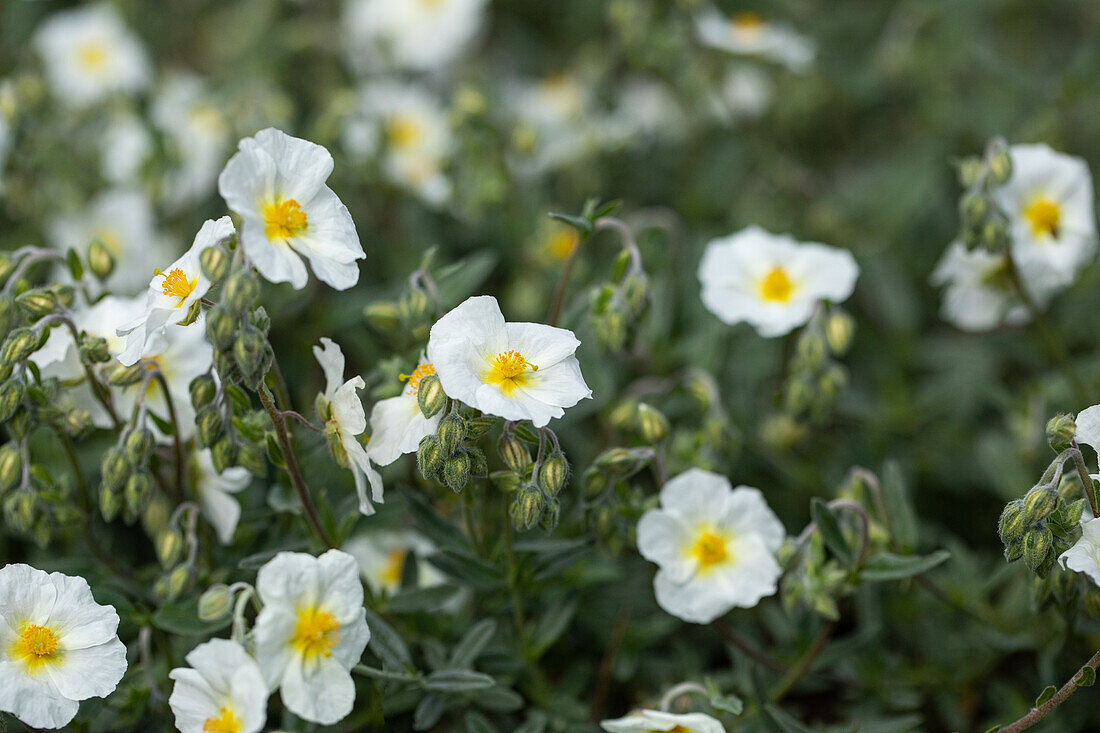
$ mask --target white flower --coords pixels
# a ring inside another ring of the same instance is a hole
[[[514,81],[506,85],[503,100],[517,122],[512,138],[520,157],[515,161],[522,173],[536,173],[568,164],[599,148],[609,128],[608,120],[595,112],[592,91],[580,80],[570,73],[560,73],[545,77],[538,81]]]
[[[171,210],[177,210],[207,195],[214,189],[225,152],[230,143],[230,128],[224,113],[209,93],[204,79],[189,73],[173,72],[161,86],[153,103],[151,116],[156,126],[164,133],[166,146],[177,164],[165,172],[164,204]]]
[[[95,103],[116,92],[133,93],[145,87],[149,76],[149,63],[140,41],[124,24],[112,6],[105,3],[57,13],[48,18],[36,32],[34,42],[45,65],[46,74],[56,97],[64,104],[80,107]]]
[[[770,105],[774,94],[774,84],[764,69],[756,65],[744,63],[739,63],[731,66],[725,75],[720,87],[719,94],[722,106],[721,114],[731,122],[740,119],[755,119],[764,114]]]
[[[176,256],[178,251],[155,231],[153,207],[145,194],[132,190],[117,189],[107,191],[94,198],[86,209],[79,214],[62,216],[52,223],[49,233],[53,247],[63,251],[71,247],[83,252],[93,239],[99,239],[115,258],[115,268],[106,285],[115,293],[121,295],[135,294],[147,285],[150,274],[162,263]]]
[[[344,549],[356,559],[362,576],[377,595],[383,592],[392,593],[400,587],[405,563],[411,561],[417,564],[418,587],[430,587],[444,582],[444,576],[424,559],[436,549],[431,542],[414,531],[375,531],[365,532],[348,541]]]
[[[1011,178],[1004,186],[994,190],[994,199],[1010,218],[1013,257],[1025,282],[1038,278],[1056,277],[1062,286],[1072,283],[1080,269],[1092,259],[1096,250],[1096,228],[1092,181],[1088,167],[1083,159],[1058,153],[1043,144],[1011,145],[1009,152],[1013,166]]]
[[[325,148],[272,128],[268,128],[240,141],[238,152],[229,160],[218,179],[219,192],[229,207],[242,217],[240,240],[245,252],[262,276],[273,282],[290,282],[295,289],[302,289],[308,281],[308,273],[301,257],[307,257],[318,279],[339,290],[349,289],[359,280],[359,269],[356,261],[365,257],[350,212],[325,182],[333,170],[333,159]]]
[[[542,324],[514,322],[506,323],[495,298],[487,295],[470,298],[439,319],[431,329],[427,354],[447,395],[483,412],[510,420],[531,420],[535,427],[543,427],[553,418],[562,416],[565,408],[591,396],[574,353],[580,343],[571,331]]]
[[[227,545],[231,544],[241,515],[240,503],[231,495],[238,493],[249,486],[251,482],[251,476],[248,470],[239,466],[229,467],[223,472],[219,474],[213,463],[210,450],[205,449],[196,453],[191,465],[192,470],[191,475],[203,515],[214,528],[220,542]]]
[[[1060,555],[1059,560],[1063,568],[1086,574],[1095,584],[1100,585],[1100,518],[1094,518],[1081,523],[1082,535],[1074,545]]]
[[[1007,255],[1003,253],[993,253],[981,248],[968,250],[962,242],[956,241],[948,247],[931,276],[930,281],[933,286],[946,286],[941,311],[942,317],[962,330],[971,331],[982,331],[994,329],[1002,323],[1018,325],[1028,321],[1030,315],[1016,293],[1009,277]],[[1044,292],[1033,292],[1032,297],[1042,305],[1049,300],[1049,289]]]
[[[118,360],[124,365],[131,366],[144,356],[149,343],[161,329],[177,325],[188,317],[191,307],[200,300],[209,290],[211,283],[202,270],[200,258],[203,251],[230,237],[235,231],[231,218],[225,215],[217,220],[207,220],[196,235],[191,248],[164,271],[157,268],[149,285],[143,313],[118,329],[119,336],[127,336],[126,346]]]
[[[321,347],[313,346],[313,352],[325,375],[326,383],[324,398],[327,403],[329,413],[326,417],[325,432],[340,463],[352,471],[361,513],[370,515],[376,512],[372,502],[383,503],[383,487],[381,477],[371,464],[371,460],[360,438],[366,428],[366,418],[364,409],[357,392],[365,386],[361,376],[343,382],[345,360],[340,347],[328,338],[321,338]],[[371,495],[367,494],[367,483],[371,486]]]
[[[770,337],[780,336],[808,322],[820,300],[842,302],[851,295],[859,272],[855,259],[848,251],[817,243],[800,243],[788,235],[774,235],[754,225],[735,233],[708,243],[698,270],[698,276],[702,284],[701,296],[705,306],[726,324],[746,322],[754,326],[761,336]]]
[[[139,182],[141,170],[152,152],[153,144],[152,136],[136,114],[123,114],[108,122],[100,144],[100,161],[101,171],[105,179],[116,185],[123,184],[133,184]]]
[[[625,142],[633,140],[639,135],[672,139],[681,139],[688,130],[688,123],[682,106],[670,87],[665,83],[654,78],[637,76],[629,78],[619,84],[614,118],[609,121],[609,131],[615,131]]]
[[[119,618],[113,607],[97,605],[84,578],[44,572],[24,564],[10,564],[0,570],[0,710],[12,714],[30,727],[55,729],[65,727],[76,715],[80,701],[93,697],[107,697],[116,687],[127,669],[126,649],[116,634]]]
[[[728,18],[713,7],[699,13],[696,18],[696,30],[700,40],[704,45],[735,54],[756,56],[779,63],[796,72],[806,71],[812,63],[816,54],[814,42],[785,24],[766,22],[754,13],[740,13]]]
[[[339,721],[352,711],[356,689],[348,671],[359,661],[370,637],[363,606],[363,591],[355,558],[340,550],[330,550],[317,558],[303,553],[281,552],[260,569],[255,587],[264,606],[257,617],[253,632],[257,659],[270,689],[281,688],[282,701],[290,711],[306,720],[327,725]]]
[[[638,710],[623,718],[601,721],[601,727],[610,733],[661,733],[665,731],[679,733],[725,733],[725,728],[719,721],[708,715],[700,713],[676,714],[654,710]]]
[[[769,507],[759,489],[743,486],[733,489],[725,476],[693,468],[667,481],[660,493],[660,508],[647,511],[637,526],[637,542],[640,555],[660,566],[654,580],[657,603],[667,612],[691,623],[709,623],[735,607],[752,608],[761,598],[775,594],[781,570],[775,556],[785,537],[783,525]]]
[[[380,66],[417,71],[444,69],[462,53],[481,28],[488,0],[349,0],[345,5],[343,24],[347,56],[352,67],[361,72],[376,71]]]
[[[191,668],[175,668],[168,675],[175,683],[169,702],[174,715],[177,729],[183,733],[258,733],[266,722],[268,688],[258,665],[239,643],[225,639],[213,639],[194,648],[185,658]]]
[[[394,462],[401,455],[416,452],[422,438],[434,432],[441,418],[438,413],[431,418],[426,418],[419,406],[418,394],[421,378],[435,374],[434,366],[422,360],[411,375],[401,375],[407,384],[401,395],[379,401],[373,406],[369,420],[373,432],[367,445],[367,454],[376,464],[384,466]]]
[[[451,197],[451,184],[443,171],[452,153],[453,141],[446,115],[436,98],[420,87],[391,81],[378,81],[363,86],[360,90],[356,112],[346,118],[343,131],[343,141],[349,151],[361,157],[380,156],[382,170],[387,179],[414,192],[430,204],[439,206]]]

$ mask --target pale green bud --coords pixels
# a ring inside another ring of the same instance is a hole
[[[550,498],[544,505],[539,521],[539,525],[542,530],[548,533],[553,531],[559,523],[561,510],[560,503],[556,498]]]
[[[244,376],[251,381],[257,381],[266,369],[266,354],[267,342],[264,336],[251,325],[242,329],[233,344],[233,352],[234,360]]]
[[[582,481],[585,499],[595,499],[604,493],[610,484],[608,477],[594,467],[587,469],[583,475]]]
[[[645,467],[652,460],[656,453],[652,448],[629,448],[617,447],[606,450],[596,458],[593,465],[600,470],[614,477],[626,478]]]
[[[401,325],[397,304],[387,301],[372,303],[364,308],[364,317],[370,326],[380,332],[385,333],[390,333],[399,329]]]
[[[208,339],[215,349],[222,351],[233,345],[237,326],[236,318],[224,306],[217,306],[208,311],[206,319],[206,331]]]
[[[422,377],[419,382],[417,396],[419,406],[424,417],[429,418],[433,417],[443,409],[448,399],[437,376],[433,374]]]
[[[88,410],[79,408],[75,408],[66,412],[62,424],[62,428],[67,435],[73,438],[79,438],[87,434],[92,426],[92,417]]]
[[[851,346],[855,330],[855,320],[851,315],[841,309],[833,309],[826,321],[824,327],[826,339],[830,352],[837,356],[843,356]]]
[[[140,514],[152,490],[153,484],[150,474],[146,471],[135,471],[127,479],[124,488],[125,507],[129,515],[135,518]]]
[[[216,395],[217,391],[216,383],[213,377],[208,374],[203,374],[193,379],[189,385],[190,400],[193,407],[198,410],[212,402]]]
[[[960,215],[967,224],[973,226],[978,226],[984,221],[990,211],[990,202],[982,192],[974,192],[964,195],[960,201]]]
[[[976,184],[982,172],[984,165],[980,158],[972,156],[958,162],[957,169],[959,182],[962,187],[968,189]]]
[[[235,465],[237,456],[237,448],[235,442],[230,436],[226,436],[217,441],[211,449],[211,457],[214,468],[220,473]]]
[[[995,141],[991,146],[988,161],[990,176],[990,180],[994,185],[999,186],[1008,182],[1012,176],[1013,170],[1012,160],[1007,147],[1003,141]]]
[[[136,384],[143,379],[147,369],[143,363],[139,362],[129,367],[124,366],[121,364],[116,364],[108,378],[108,383],[113,386],[124,387]]]
[[[441,420],[437,428],[436,434],[438,438],[440,447],[445,455],[449,455],[453,453],[464,437],[465,431],[464,422],[461,416],[453,412]]]
[[[28,488],[11,493],[5,498],[3,507],[5,520],[9,527],[18,532],[30,532],[34,526],[36,515],[37,501],[35,493]]]
[[[528,530],[538,522],[545,504],[545,500],[540,490],[525,487],[514,493],[512,502],[510,506],[510,515],[514,525]]]
[[[431,435],[423,437],[418,445],[417,460],[418,469],[422,477],[429,479],[435,476],[443,467],[444,456],[436,436]]]
[[[1007,545],[1021,538],[1028,523],[1024,517],[1024,506],[1022,500],[1016,500],[1007,504],[1001,515],[998,526],[999,535],[1003,543]]]
[[[198,616],[201,621],[212,622],[222,619],[230,613],[232,607],[234,594],[225,584],[216,584],[211,586],[200,596],[198,604]]]
[[[462,490],[468,482],[471,472],[471,460],[469,455],[463,451],[455,454],[444,460],[443,467],[443,482],[453,491],[458,492]]]
[[[1054,510],[1057,502],[1057,492],[1052,489],[1036,487],[1030,490],[1023,500],[1023,522],[1028,525],[1034,524],[1043,520]]]
[[[502,462],[509,470],[518,475],[524,475],[532,463],[532,458],[524,443],[513,435],[505,432],[498,441],[498,454]]]
[[[99,280],[103,281],[110,277],[115,267],[115,259],[109,249],[102,241],[97,238],[92,240],[89,246],[87,258],[88,266],[91,271]]]
[[[1023,559],[1028,568],[1037,573],[1044,563],[1051,549],[1053,542],[1053,537],[1050,528],[1043,527],[1034,527],[1026,531],[1023,537]]]
[[[16,302],[25,313],[33,319],[52,313],[58,306],[57,296],[51,290],[39,288],[27,291],[16,297]]]
[[[242,313],[252,307],[259,294],[260,288],[258,280],[252,273],[245,271],[234,273],[226,282],[224,293],[224,301],[229,310],[235,313]]]
[[[41,333],[25,327],[11,330],[0,349],[0,363],[8,365],[14,365],[24,360],[37,350],[44,342],[45,330]]]
[[[81,358],[85,361],[92,363],[103,363],[107,362],[111,359],[111,355],[109,345],[105,338],[96,336],[86,336],[81,344],[80,349]]]
[[[24,384],[20,381],[13,379],[0,384],[0,423],[5,423],[14,415],[16,411],[21,405],[26,393]]]
[[[0,446],[0,493],[6,492],[20,481],[22,474],[22,460],[19,448],[13,441]]]
[[[637,405],[636,417],[639,434],[647,443],[654,444],[666,439],[670,431],[670,424],[666,416],[653,406],[643,402]]]
[[[126,458],[131,465],[143,465],[147,462],[149,454],[154,443],[154,437],[151,431],[143,429],[136,429],[129,432],[123,442],[123,447]]]
[[[102,481],[113,491],[121,490],[130,473],[130,466],[122,450],[117,447],[112,447],[105,452],[101,462]]]
[[[248,470],[252,475],[261,477],[267,474],[267,463],[264,456],[264,452],[258,447],[251,443],[243,443],[238,446],[236,461],[237,465],[241,466]]]
[[[569,476],[570,467],[564,455],[560,452],[555,452],[545,458],[539,467],[537,478],[539,486],[548,497],[555,497],[566,484]]]
[[[1060,453],[1071,446],[1074,439],[1076,428],[1074,418],[1066,414],[1060,414],[1051,418],[1046,425],[1046,436],[1049,444],[1056,453]]]
[[[105,522],[111,522],[118,514],[122,507],[123,499],[121,492],[111,487],[106,482],[100,485],[99,500],[99,504],[101,513]]]
[[[229,256],[226,250],[220,245],[209,247],[201,252],[199,259],[202,272],[211,282],[217,282],[227,273],[229,265]]]
[[[176,529],[169,528],[162,531],[157,537],[155,545],[158,559],[162,566],[166,568],[174,566],[182,556],[185,546],[185,539],[182,533]]]
[[[398,304],[398,316],[406,323],[415,323],[431,319],[431,306],[428,296],[422,291],[418,289],[408,289],[402,296]]]

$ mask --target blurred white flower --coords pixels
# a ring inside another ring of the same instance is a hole
[[[436,373],[433,365],[422,360],[410,375],[402,375],[406,380],[406,386],[401,395],[381,400],[373,406],[369,420],[372,432],[367,448],[367,453],[371,460],[382,466],[388,465],[404,454],[417,452],[421,438],[434,432],[441,418],[438,413],[431,418],[426,418],[419,406],[418,393],[421,379]]]
[[[755,56],[781,64],[796,72],[804,72],[811,66],[816,54],[816,47],[813,41],[785,24],[766,21],[754,13],[746,12],[727,17],[712,6],[698,13],[695,20],[697,32],[700,42],[707,46],[734,54]]]
[[[1030,315],[1016,293],[1010,278],[1006,254],[990,252],[981,248],[968,250],[962,242],[956,240],[947,249],[929,279],[933,287],[945,286],[941,315],[945,320],[966,331],[982,331],[994,329],[1004,323],[1018,325],[1029,321]],[[1032,292],[1032,297],[1041,305],[1045,305],[1053,291],[1049,287]]]
[[[281,552],[260,569],[255,588],[263,604],[253,630],[256,657],[270,690],[280,688],[282,701],[291,712],[308,721],[329,725],[339,721],[351,712],[355,698],[355,686],[349,671],[360,659],[370,637],[363,604],[363,591],[356,562],[352,556],[339,550],[330,550],[317,558],[303,553]]]
[[[715,473],[693,468],[669,480],[660,491],[660,508],[648,510],[637,526],[637,544],[640,555],[660,566],[653,582],[657,601],[666,612],[688,622],[709,623],[735,607],[752,608],[764,597],[774,594],[782,571],[775,556],[785,537],[785,530],[758,489],[742,486],[732,489],[728,479]]]
[[[436,549],[431,542],[416,532],[406,531],[371,531],[355,536],[346,543],[344,549],[356,559],[362,575],[375,594],[392,593],[400,587],[405,563],[414,561],[417,567],[418,587],[432,587],[445,581],[444,576],[424,559]]]
[[[436,98],[422,87],[391,81],[379,81],[364,85],[359,91],[356,111],[346,118],[343,130],[343,140],[348,151],[359,157],[379,157],[383,173],[391,182],[410,190],[433,206],[440,206],[451,197],[451,182],[443,172],[450,159],[454,145],[446,114]]]
[[[116,634],[119,618],[113,607],[97,604],[84,578],[44,572],[24,564],[10,564],[0,569],[0,710],[11,714],[32,728],[58,729],[68,725],[77,713],[80,701],[93,697],[105,697],[115,690],[127,668],[126,649]]]
[[[535,427],[543,427],[553,418],[562,417],[564,410],[591,396],[574,353],[581,343],[571,331],[542,324],[514,322],[506,323],[496,299],[489,295],[470,298],[440,318],[431,328],[427,354],[447,395],[483,412],[510,420],[531,420]]]
[[[738,63],[730,66],[723,78],[719,91],[722,116],[731,122],[741,119],[754,119],[763,115],[771,105],[774,92],[774,84],[765,69],[758,65],[746,63]]]
[[[139,117],[133,114],[122,114],[108,121],[100,143],[100,165],[102,174],[106,180],[114,185],[135,184],[139,182],[141,171],[153,150],[152,136]]]
[[[133,93],[146,87],[150,73],[150,65],[141,42],[125,25],[112,5],[103,3],[60,12],[50,16],[35,32],[34,44],[44,63],[46,74],[55,96],[64,104],[75,107],[89,106],[116,92]]]
[[[130,295],[140,292],[148,283],[149,277],[160,264],[174,258],[179,251],[155,230],[153,208],[148,198],[137,190],[113,189],[104,192],[95,197],[83,212],[73,215],[61,215],[48,227],[52,246],[62,251],[72,247],[82,252],[93,239],[99,239],[115,258],[115,269],[106,284],[117,295]]]
[[[342,25],[347,57],[352,68],[360,72],[372,72],[384,68],[418,71],[444,70],[467,48],[483,25],[487,0],[346,0]]]
[[[600,721],[601,728],[610,733],[699,733],[725,733],[725,728],[719,721],[708,715],[700,713],[676,714],[654,710],[638,710],[623,718]]]
[[[1094,584],[1100,585],[1100,518],[1093,518],[1081,524],[1082,534],[1076,543],[1058,558],[1063,568],[1086,574]]]
[[[231,544],[241,515],[241,509],[238,500],[232,496],[247,488],[251,482],[251,475],[248,470],[240,466],[231,466],[219,474],[213,463],[210,450],[204,449],[194,454],[191,466],[191,477],[203,515],[214,528],[220,542],[226,545]]]
[[[820,301],[842,302],[851,295],[860,270],[850,252],[818,243],[800,243],[788,235],[774,235],[754,225],[733,234],[708,242],[697,274],[702,285],[701,295],[704,305],[727,325],[746,322],[754,326],[761,336],[770,337],[780,336],[807,322]]]
[[[168,676],[175,682],[169,701],[177,728],[182,733],[257,733],[263,729],[266,719],[268,688],[258,665],[239,643],[225,639],[213,639],[194,648],[185,658],[190,667],[172,669]]]
[[[683,107],[673,92],[665,82],[649,77],[636,76],[619,83],[615,112],[608,121],[608,138],[613,139],[617,134],[623,142],[634,142],[637,135],[670,139],[680,139],[688,132],[688,123]]]
[[[327,404],[325,412],[325,434],[334,453],[340,463],[350,469],[353,475],[361,513],[368,516],[375,513],[373,502],[383,503],[383,487],[381,477],[372,465],[360,436],[365,432],[367,423],[364,409],[358,393],[365,385],[361,377],[357,376],[345,382],[343,378],[345,359],[339,346],[330,339],[321,337],[321,347],[313,346],[313,352],[325,375],[326,383],[324,398]],[[368,497],[367,491],[368,482],[372,491]]]
[[[160,86],[153,102],[151,116],[154,123],[164,135],[167,149],[174,163],[165,173],[163,200],[168,209],[177,210],[206,196],[214,190],[220,168],[231,141],[229,124],[224,114],[210,94],[204,79],[187,72],[172,72]]]
[[[229,160],[218,179],[219,192],[229,207],[242,218],[240,240],[246,254],[261,275],[272,282],[290,282],[295,289],[302,289],[308,281],[308,273],[301,257],[306,257],[318,278],[338,290],[349,289],[359,280],[358,261],[365,256],[349,211],[325,182],[333,170],[333,160],[326,148],[271,128],[267,128],[239,142],[239,151]]]

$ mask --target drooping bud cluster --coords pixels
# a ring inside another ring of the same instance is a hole
[[[960,217],[962,221],[961,238],[968,248],[982,248],[992,252],[1005,252],[1009,244],[1009,217],[997,204],[992,195],[993,191],[1006,183],[1011,178],[1012,164],[1006,143],[1000,139],[994,139],[987,147],[984,156],[966,158],[958,164],[958,177],[964,191],[959,203]]]
[[[821,308],[798,335],[783,393],[783,412],[796,423],[806,417],[818,423],[826,418],[848,381],[847,371],[838,361],[850,347],[854,332],[854,319],[841,308],[834,306],[827,309]]]
[[[274,355],[267,337],[270,326],[270,320],[263,306],[254,306],[259,294],[259,281],[255,274],[243,268],[231,274],[226,281],[221,303],[208,311],[206,323],[207,338],[214,347],[214,365],[220,378],[229,383],[242,383],[253,389],[271,367]]]
[[[510,516],[515,527],[530,528],[537,524],[549,532],[557,526],[560,516],[559,494],[568,482],[571,468],[559,445],[557,437],[548,427],[535,432],[524,425],[507,422],[497,443],[497,454],[505,469],[492,474],[491,478],[502,491],[511,492]]]
[[[216,470],[222,472],[232,466],[242,466],[255,476],[263,476],[266,472],[265,449],[276,452],[272,459],[277,462],[278,448],[265,413],[252,407],[251,400],[245,392],[235,385],[225,385],[220,391],[213,375],[205,374],[193,379],[189,387],[191,403],[195,411],[196,438],[200,446],[211,449],[211,459]]]
[[[429,273],[429,269],[435,257],[436,250],[432,248],[424,256],[419,269],[413,274],[404,290],[396,300],[376,301],[364,307],[363,316],[373,330],[386,337],[396,346],[403,350],[426,341],[431,327],[439,315],[439,299],[434,281]]]
[[[642,268],[637,248],[632,242],[628,242],[615,259],[610,276],[607,281],[595,285],[589,295],[589,315],[594,331],[601,346],[609,351],[622,351],[633,338],[649,307],[649,287],[648,276]]]
[[[420,408],[426,417],[434,416],[442,410],[445,414],[438,425],[435,433],[424,437],[420,442],[417,456],[419,472],[426,479],[436,478],[457,494],[464,489],[471,478],[484,478],[488,476],[488,465],[483,451],[475,444],[489,429],[496,420],[475,413],[446,398],[438,384],[438,380],[432,377],[421,382],[421,390],[430,393],[426,396],[421,395]]]

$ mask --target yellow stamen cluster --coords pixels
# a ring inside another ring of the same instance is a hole
[[[421,130],[419,125],[411,116],[398,114],[387,120],[386,129],[389,144],[397,148],[406,148],[415,144],[421,138]]]
[[[1060,205],[1054,201],[1043,197],[1039,197],[1033,200],[1023,211],[1023,216],[1029,223],[1035,236],[1041,236],[1048,235],[1057,239],[1059,235],[1062,211]]]
[[[294,199],[288,199],[271,203],[264,208],[265,234],[269,240],[283,240],[297,236],[307,229],[308,221],[306,212],[302,211],[299,203]]]
[[[53,631],[49,627],[33,624],[24,624],[10,650],[10,656],[17,660],[22,661],[28,673],[34,674],[47,664],[57,659],[59,642]]]
[[[155,270],[155,275],[160,275],[164,277],[161,285],[163,294],[172,297],[176,297],[182,300],[189,296],[194,290],[198,282],[197,278],[189,279],[180,268],[173,268],[166,274],[159,269]]]
[[[312,659],[319,656],[329,657],[332,653],[332,649],[340,639],[338,633],[340,626],[333,615],[314,607],[308,607],[299,610],[295,631],[292,641],[293,646],[307,659]]]
[[[730,22],[735,30],[744,31],[758,31],[764,24],[762,18],[755,13],[749,12],[741,12],[736,14],[732,17]]]
[[[97,43],[89,43],[82,46],[77,53],[78,63],[85,69],[96,73],[105,67],[108,57],[108,49],[101,44]]]
[[[203,733],[240,733],[243,727],[242,723],[235,715],[233,710],[230,707],[224,706],[220,708],[217,717],[208,718],[203,722]]]
[[[389,551],[386,562],[381,574],[382,584],[386,586],[396,586],[400,583],[404,567],[406,555],[406,551],[396,548]]]
[[[429,363],[424,363],[417,366],[412,374],[399,374],[399,380],[407,382],[405,394],[410,395],[417,395],[421,379],[427,376],[434,375],[436,372],[433,364]]]
[[[506,394],[510,394],[518,387],[526,385],[529,380],[526,373],[538,370],[538,366],[531,363],[517,351],[511,350],[499,353],[491,361],[491,367],[484,377],[485,382],[496,385]]]
[[[760,297],[766,301],[784,303],[790,301],[794,290],[794,285],[784,269],[779,266],[774,266],[759,283]]]
[[[728,555],[725,539],[708,531],[704,531],[693,546],[690,553],[705,567],[714,565],[726,559]]]

